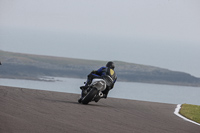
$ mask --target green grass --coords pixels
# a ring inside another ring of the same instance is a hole
[[[200,106],[196,105],[186,104],[182,104],[181,109],[179,113],[189,119],[194,121],[198,123],[200,123]]]

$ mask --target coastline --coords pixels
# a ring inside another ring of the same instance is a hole
[[[54,78],[58,78],[56,77],[46,76],[36,77],[38,76],[33,77],[35,76],[27,77],[22,77],[16,76],[18,77],[6,76],[0,76],[0,78],[11,79],[18,79],[27,80],[40,81],[49,82],[53,82],[60,81]],[[170,83],[170,82],[168,83],[164,82],[166,83],[159,82],[161,83],[155,82],[144,82],[140,81],[142,82],[137,81],[137,82],[122,80],[117,80],[121,82],[135,83],[139,83],[150,84],[161,85],[165,85],[178,86],[195,87],[199,88],[200,86],[199,84],[190,84],[174,83]],[[71,76],[67,77],[66,76],[62,77],[57,77],[60,78],[70,78],[81,79],[85,79],[85,76],[84,78],[78,77],[69,77]]]
[[[30,133],[41,132],[56,133],[54,132],[64,133],[68,132],[72,133],[81,132],[85,133],[88,132],[114,132],[118,133],[125,132],[127,133],[132,132],[142,133],[147,132],[153,132],[151,133],[160,132],[172,132],[176,133],[180,132],[185,133],[190,132],[196,133],[200,131],[199,126],[193,124],[185,121],[173,114],[176,104],[168,104],[131,100],[112,98],[102,99],[97,103],[93,103],[86,105],[78,104],[77,99],[78,101],[79,95],[77,94],[55,92],[38,90],[12,87],[0,86],[0,132],[3,133],[15,132],[16,133],[24,133],[28,132]]]

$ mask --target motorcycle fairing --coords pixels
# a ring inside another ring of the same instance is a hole
[[[105,80],[101,79],[93,79],[91,85],[89,86],[92,86],[96,88],[100,91],[104,91],[106,88],[106,84]]]

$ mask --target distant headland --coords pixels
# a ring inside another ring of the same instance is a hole
[[[0,61],[2,65],[0,67],[0,78],[11,78],[24,79],[39,80],[39,77],[47,76],[58,77],[87,78],[85,77],[93,70],[95,70],[105,65],[107,61],[103,61],[89,60],[70,58],[39,55],[28,54],[9,52],[0,50]],[[135,82],[149,83],[160,84],[176,85],[187,86],[191,86],[200,87],[200,79],[187,73],[177,71],[173,71],[166,69],[153,66],[144,65],[125,62],[119,61],[114,61],[116,66],[116,72],[118,76],[118,81]]]

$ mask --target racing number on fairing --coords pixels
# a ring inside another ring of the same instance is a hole
[[[111,77],[114,73],[114,70],[110,69],[110,71]]]

